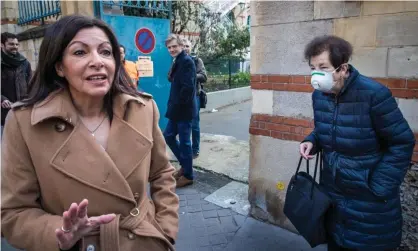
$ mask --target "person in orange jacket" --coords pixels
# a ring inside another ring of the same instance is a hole
[[[139,74],[135,63],[131,61],[125,59],[125,53],[126,51],[124,46],[122,45],[120,45],[121,60],[122,60],[125,70],[131,78],[133,83],[133,85],[136,89],[138,88]]]

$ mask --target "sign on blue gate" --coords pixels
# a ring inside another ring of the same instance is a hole
[[[135,43],[137,48],[140,52],[144,54],[148,54],[152,52],[154,50],[156,42],[155,37],[155,36],[152,31],[147,28],[141,28],[137,30],[135,37]]]

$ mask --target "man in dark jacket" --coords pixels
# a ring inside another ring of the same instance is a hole
[[[196,115],[192,122],[192,146],[193,158],[197,158],[199,156],[200,148],[200,93],[203,85],[207,80],[207,76],[205,67],[203,61],[196,55],[191,55],[191,42],[187,39],[183,39],[184,46],[184,50],[188,55],[192,57],[196,67],[196,97],[195,95],[196,103]]]
[[[166,142],[180,163],[181,167],[174,175],[177,181],[177,187],[181,187],[189,185],[193,183],[192,154],[192,150],[190,138],[191,134],[192,120],[196,115],[196,104],[195,100],[196,90],[196,70],[195,65],[191,57],[187,55],[183,49],[183,41],[179,36],[172,34],[166,40],[165,44],[168,49],[170,54],[173,58],[173,63],[168,76],[171,85],[166,116],[169,120],[166,128],[164,134]],[[179,142],[175,138],[179,134]]]
[[[3,128],[7,114],[10,109],[12,104],[25,98],[28,93],[28,85],[31,75],[31,65],[25,57],[18,52],[19,43],[16,35],[7,32],[1,33],[1,108],[1,133]]]

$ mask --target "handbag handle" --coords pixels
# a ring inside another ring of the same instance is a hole
[[[318,170],[318,162],[320,163],[319,176],[320,179],[322,175],[322,169],[323,165],[322,160],[322,156],[321,152],[318,152],[316,156],[315,167],[314,171],[314,175],[312,183],[311,192],[311,200],[313,196],[313,192],[317,174]],[[297,175],[300,169],[301,164],[303,159],[302,155],[299,160],[297,169],[295,175],[295,180],[297,180]],[[308,175],[309,173],[309,160],[306,160],[306,165]]]
[[[311,198],[312,200],[314,187],[316,180],[318,164],[318,161],[320,161],[320,178],[322,174],[322,159],[321,152],[318,152],[317,155],[315,163],[314,177],[313,178],[311,190]]]

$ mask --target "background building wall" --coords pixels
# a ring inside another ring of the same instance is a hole
[[[1,1],[1,32],[8,32],[16,34],[20,34],[34,30],[42,29],[42,26],[40,22],[36,22],[25,25],[18,25],[17,23],[19,16],[18,1],[14,0],[15,1]],[[26,57],[31,64],[32,70],[35,70],[38,62],[40,45],[41,45],[43,38],[41,37],[34,37],[28,34],[24,39],[20,39],[19,43],[20,45],[19,52]],[[77,14],[89,16],[94,16],[94,12],[93,1],[69,1],[61,0],[61,14],[57,19],[65,15]],[[45,25],[53,23],[57,20],[54,16],[45,20]]]
[[[344,1],[337,2],[323,1],[286,2],[282,1],[252,1],[251,6],[251,65],[253,101],[252,116],[250,127],[250,192],[249,197],[253,215],[294,230],[282,212],[288,182],[295,171],[299,156],[298,143],[313,130],[313,115],[311,101],[310,69],[303,55],[305,45],[316,36],[333,34],[348,40],[354,46],[354,54],[351,63],[363,74],[374,78],[389,87],[396,98],[403,113],[418,140],[418,2],[378,2]],[[416,145],[413,160],[418,162],[418,147]]]

